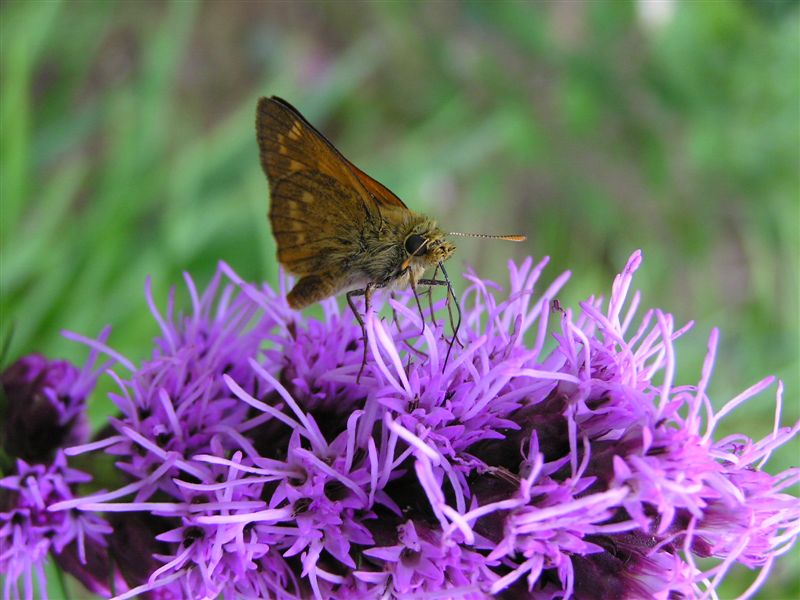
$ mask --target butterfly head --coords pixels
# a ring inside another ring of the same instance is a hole
[[[405,264],[421,270],[443,262],[450,258],[455,250],[455,246],[444,238],[445,234],[432,221],[425,219],[412,229],[410,233],[405,237],[404,248],[407,256]]]

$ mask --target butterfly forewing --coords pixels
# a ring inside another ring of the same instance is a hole
[[[408,210],[407,206],[403,202],[400,198],[382,184],[365,173],[357,167],[348,161],[350,167],[363,186],[378,205],[386,207],[393,206]]]
[[[262,166],[269,179],[271,201],[269,215],[277,245],[279,262],[290,272],[302,277],[288,299],[294,307],[306,306],[338,291],[349,283],[342,267],[350,257],[357,254],[361,231],[371,224],[377,228],[382,220],[377,196],[389,198],[388,203],[404,205],[389,191],[354,167],[314,128],[289,104],[277,98],[262,98],[258,104],[256,126]]]
[[[256,126],[262,166],[268,177],[271,188],[283,178],[294,172],[303,171],[313,171],[325,174],[354,189],[360,188],[360,183],[354,174],[347,168],[348,164],[333,146],[289,104],[277,98],[262,98],[258,104]]]

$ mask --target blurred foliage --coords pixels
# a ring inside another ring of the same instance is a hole
[[[277,281],[274,247],[266,221],[267,186],[259,167],[253,128],[255,100],[262,95],[281,95],[297,106],[357,164],[390,187],[412,207],[440,218],[447,230],[528,233],[525,246],[461,239],[452,272],[469,262],[481,275],[502,280],[506,259],[551,255],[550,276],[568,268],[575,274],[561,302],[566,306],[604,290],[635,248],[643,248],[646,262],[636,280],[646,304],[674,312],[678,324],[695,318],[697,329],[678,344],[679,382],[696,382],[709,328],[719,325],[723,335],[711,394],[717,406],[769,372],[786,381],[785,423],[800,417],[798,340],[800,251],[800,14],[794,1],[703,1],[653,4],[599,1],[555,3],[378,3],[4,2],[2,6],[0,275],[2,336],[13,328],[10,357],[33,351],[80,360],[85,351],[60,337],[62,327],[94,336],[105,323],[115,324],[111,344],[138,361],[157,331],[141,295],[144,278],[151,275],[158,299],[188,270],[202,285],[222,259],[247,278]],[[738,410],[724,432],[743,430],[761,436],[772,427],[772,402],[767,396]],[[800,597],[798,552],[777,566],[761,598]],[[799,444],[776,455],[773,470],[797,463]],[[92,403],[96,423],[111,409],[100,396]],[[725,589],[741,590],[752,575],[743,571]]]

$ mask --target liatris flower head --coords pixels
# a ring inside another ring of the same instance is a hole
[[[361,330],[331,299],[323,303],[324,319],[307,318],[289,309],[280,293],[245,283],[224,263],[202,296],[187,276],[193,310],[187,315],[176,314],[171,296],[163,317],[148,291],[148,301],[161,330],[151,357],[138,366],[118,357],[129,373],[116,376],[120,391],[111,396],[120,411],[111,436],[68,452],[107,451],[128,479],[119,489],[55,503],[50,511],[115,512],[111,549],[119,571],[128,588],[118,596],[320,598],[647,597],[712,595],[734,562],[761,570],[756,589],[777,557],[793,545],[800,530],[800,503],[785,490],[800,479],[798,469],[772,476],[761,470],[770,453],[797,433],[800,426],[779,427],[782,386],[777,386],[776,429],[758,442],[743,436],[714,440],[717,424],[740,404],[774,385],[771,377],[756,384],[715,412],[707,392],[718,336],[714,331],[698,385],[674,385],[675,341],[685,330],[659,309],[637,317],[640,296],[629,289],[642,257],[636,252],[615,282],[608,302],[591,297],[574,312],[555,302],[567,274],[543,289],[539,278],[547,262],[511,265],[508,292],[470,273],[462,307],[465,322],[449,363],[443,364],[449,342],[443,300],[431,307],[437,321],[424,323],[409,292],[385,301],[392,318],[366,315],[370,359],[361,380]],[[94,349],[114,353],[102,343],[91,342]],[[716,557],[711,567],[695,559]]]
[[[105,367],[94,369],[94,357],[90,358],[85,369],[80,370],[66,360],[50,360],[39,354],[32,354],[22,357],[5,370],[0,377],[3,395],[0,434],[3,448],[8,456],[22,459],[31,463],[49,462],[59,448],[84,442],[88,434],[88,425],[85,412],[87,396],[94,387],[98,375]]]
[[[73,498],[77,488],[91,479],[88,475],[68,466],[62,447],[86,441],[88,433],[86,403],[99,375],[109,367],[110,362],[96,365],[97,351],[92,350],[84,367],[80,369],[67,361],[49,359],[37,354],[23,356],[2,373],[2,448],[4,452],[3,476],[0,480],[0,571],[3,575],[3,597],[31,597],[45,595],[44,567],[48,556],[52,556],[61,569],[76,576],[87,588],[98,593],[109,593],[107,574],[111,572],[104,536],[112,530],[98,515],[77,511],[49,512],[49,505]],[[102,344],[110,330],[104,330],[97,341]]]

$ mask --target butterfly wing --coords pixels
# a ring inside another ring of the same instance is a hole
[[[352,188],[366,205],[366,210],[374,212],[381,207],[397,207],[408,210],[407,206],[390,190],[350,162],[312,125],[289,103],[279,97],[261,98],[258,104],[256,124],[262,166],[270,182],[289,172],[306,168],[319,171],[333,177],[343,184]]]
[[[257,106],[256,127],[262,167],[269,180],[271,202],[269,216],[277,245],[279,262],[291,273],[302,277],[289,296],[290,305],[301,307],[328,296],[353,283],[353,273],[348,273],[343,266],[362,249],[359,244],[362,232],[368,227],[379,228],[383,221],[382,210],[409,210],[397,196],[353,165],[291,105],[280,98],[261,98]]]
[[[276,98],[262,98],[258,104],[256,126],[262,167],[269,180],[271,202],[269,216],[277,243],[279,261],[288,271],[301,276],[317,272],[325,268],[331,247],[342,237],[344,227],[362,227],[366,220],[373,218],[359,191],[361,187],[359,181],[333,147],[288,104]]]
[[[407,210],[409,210],[400,198],[382,184],[365,173],[348,161],[347,162],[351,169],[359,181],[379,207],[398,207]]]
[[[345,186],[358,190],[362,187],[356,175],[351,171],[349,162],[292,106],[280,98],[260,98],[257,109],[256,128],[262,166],[272,186],[291,173],[305,171],[322,173],[335,179]]]

